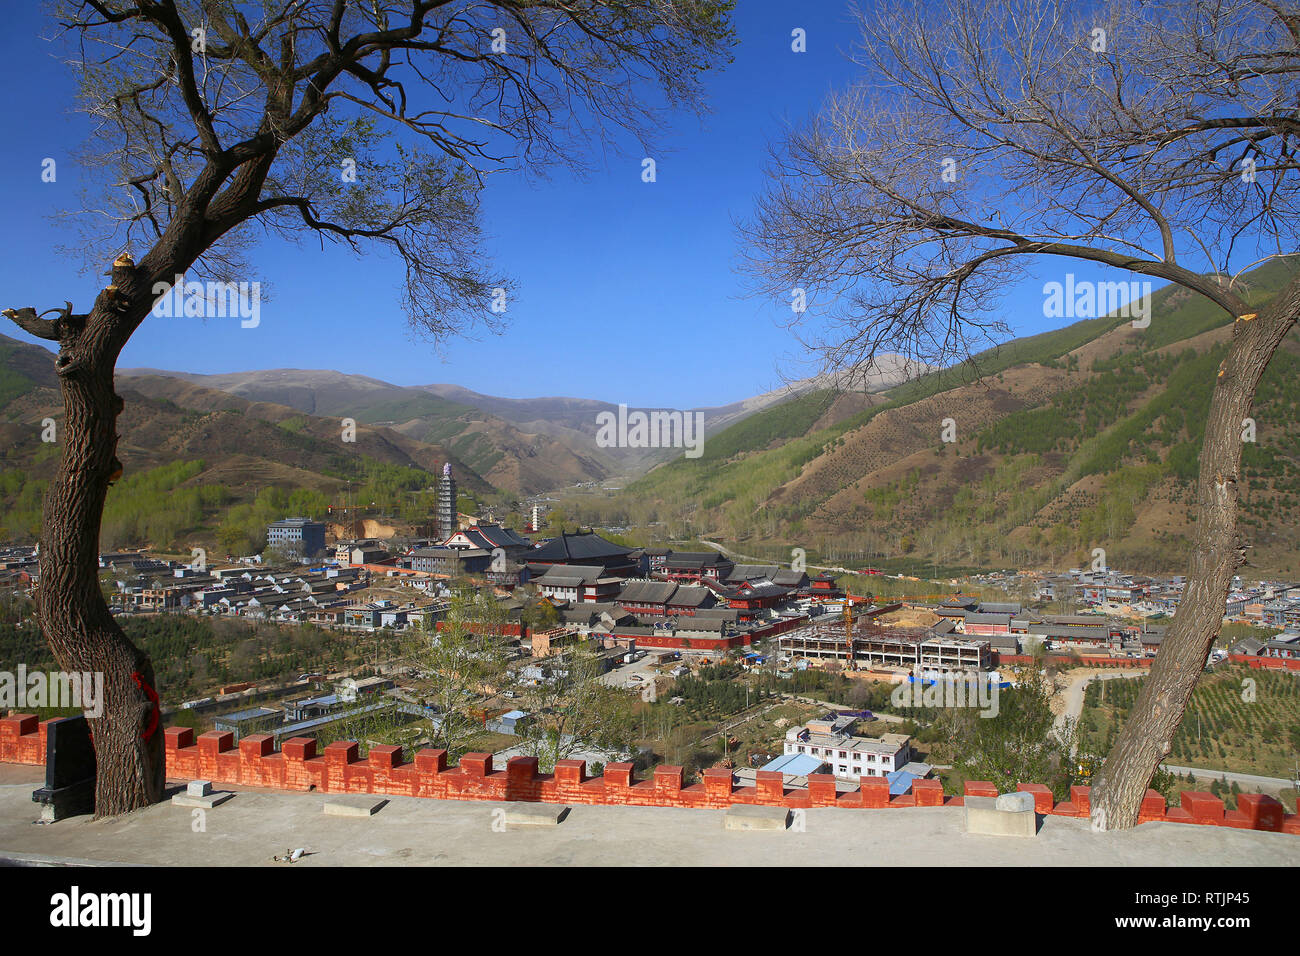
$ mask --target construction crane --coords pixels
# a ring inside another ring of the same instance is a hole
[[[853,648],[853,627],[854,621],[852,607],[852,601],[846,596],[843,613],[843,617],[845,624],[846,658],[849,666],[848,669],[852,669],[855,662]]]

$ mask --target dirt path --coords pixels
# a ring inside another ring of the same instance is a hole
[[[1088,683],[1095,679],[1104,680],[1145,676],[1150,671],[1146,669],[1118,670],[1107,668],[1079,668],[1068,671],[1064,687],[1058,689],[1051,702],[1052,711],[1057,716],[1053,728],[1060,732],[1067,717],[1077,721],[1083,709],[1085,689]]]

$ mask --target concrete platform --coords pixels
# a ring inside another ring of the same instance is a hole
[[[379,812],[388,802],[386,798],[369,795],[352,795],[326,798],[323,808],[324,814],[329,816],[356,817],[368,818]]]
[[[752,805],[735,805],[724,811],[724,829],[731,831],[782,831],[788,828],[790,818],[790,810],[781,808]]]
[[[507,805],[503,814],[503,820],[507,827],[518,826],[558,826],[568,815],[570,808],[559,804],[535,803],[520,803]]]
[[[495,866],[566,865],[651,866],[967,866],[1300,866],[1300,838],[1293,835],[1171,823],[1146,823],[1130,831],[1093,833],[1087,819],[1047,816],[1035,840],[997,839],[965,833],[963,809],[954,807],[866,810],[828,807],[804,810],[808,829],[795,840],[782,832],[734,832],[722,827],[723,811],[582,805],[559,827],[523,827],[508,833],[493,832],[493,813],[510,807],[506,803],[390,797],[386,809],[361,828],[356,820],[323,815],[321,794],[238,788],[238,798],[208,818],[205,834],[192,831],[189,810],[163,803],[122,817],[97,821],[83,815],[46,826],[32,826],[38,810],[30,794],[43,778],[42,768],[0,763],[0,858],[71,862],[88,861],[179,866],[276,866],[270,859],[292,845],[311,851],[294,866]]]

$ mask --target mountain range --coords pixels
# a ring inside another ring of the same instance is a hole
[[[553,397],[510,399],[480,393],[455,385],[399,386],[366,376],[323,370],[278,369],[224,374],[202,374],[153,369],[119,369],[118,375],[138,391],[188,407],[207,408],[218,400],[200,390],[222,392],[253,402],[281,405],[312,416],[350,419],[383,427],[416,440],[443,447],[482,478],[505,493],[526,496],[612,477],[635,476],[679,454],[672,448],[605,448],[597,446],[598,415],[619,408],[615,403],[589,398]],[[819,379],[809,379],[726,405],[688,410],[703,413],[705,434],[713,434],[753,414],[821,387]],[[897,356],[882,356],[867,378],[860,383],[864,392],[878,391],[904,380],[909,370]],[[184,388],[180,383],[197,386],[200,391]]]
[[[672,461],[631,483],[622,495],[591,503],[577,518],[624,526],[664,526],[671,537],[717,539],[747,553],[788,560],[792,546],[825,559],[907,567],[1059,567],[1091,563],[1100,548],[1110,566],[1152,571],[1182,572],[1189,547],[1200,442],[1216,373],[1231,334],[1232,319],[1198,295],[1168,286],[1153,295],[1150,327],[1136,329],[1128,318],[1109,315],[1007,343],[951,368],[929,373],[872,396],[869,408],[854,409],[845,394],[812,391],[709,437],[702,457]],[[1300,338],[1294,330],[1275,355],[1261,383],[1244,452],[1240,528],[1249,545],[1248,566],[1283,575],[1300,573]],[[1295,260],[1274,259],[1237,280],[1251,303],[1261,305],[1294,275]]]
[[[465,494],[501,507],[537,495],[560,496],[569,519],[636,530],[639,538],[723,541],[741,552],[788,560],[791,546],[839,563],[997,567],[1076,564],[1104,549],[1109,565],[1172,572],[1183,567],[1192,523],[1198,449],[1216,369],[1232,330],[1228,316],[1187,291],[1170,286],[1155,293],[1150,327],[1139,329],[1118,315],[1092,319],[1007,343],[950,368],[916,373],[891,356],[851,390],[828,378],[808,379],[731,404],[702,409],[706,438],[700,458],[685,458],[679,449],[597,447],[598,415],[618,405],[590,397],[502,398],[452,385],[402,386],[338,371],[284,369],[211,375],[152,369],[120,369],[118,389],[126,399],[120,453],[129,474],[183,460],[194,464],[173,479],[178,489],[219,486],[232,502],[250,502],[268,487],[305,489],[334,502],[365,481],[391,495],[411,494],[412,514],[425,507],[416,494],[443,463],[451,462]],[[1255,567],[1280,574],[1300,574],[1300,346],[1294,333],[1279,350],[1259,387],[1253,437],[1244,452],[1241,526]],[[7,534],[31,533],[37,504],[27,487],[52,473],[55,447],[39,441],[40,421],[61,416],[51,352],[0,335],[0,433],[6,470],[24,478],[0,480]],[[1280,290],[1295,271],[1289,260],[1273,260],[1238,280],[1256,306]],[[344,447],[338,433],[347,417],[358,422],[357,442]],[[201,538],[216,516],[211,508],[186,532]]]

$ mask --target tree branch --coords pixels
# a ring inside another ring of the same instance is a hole
[[[49,341],[60,341],[68,329],[68,321],[74,318],[71,313],[72,307],[71,302],[65,302],[65,309],[57,309],[38,314],[32,306],[18,309],[6,309],[0,312],[29,334]],[[59,319],[44,319],[40,317],[52,311],[58,313]],[[79,318],[84,322],[85,316]]]

